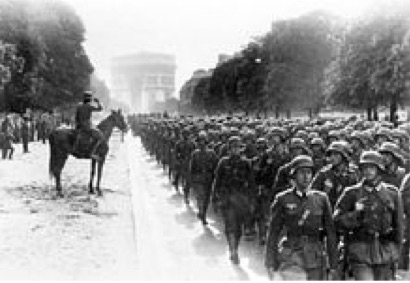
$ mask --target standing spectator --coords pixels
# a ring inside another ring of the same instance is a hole
[[[29,117],[26,115],[24,115],[21,127],[21,135],[23,147],[23,153],[29,153],[28,146],[30,136],[29,123]]]

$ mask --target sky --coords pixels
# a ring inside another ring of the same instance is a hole
[[[379,0],[222,0],[64,0],[74,8],[82,19],[86,30],[84,46],[95,68],[97,76],[106,81],[110,87],[110,66],[112,57],[122,55],[144,51],[167,53],[175,55],[177,64],[176,77],[176,96],[184,82],[188,80],[196,69],[211,69],[216,65],[218,54],[232,54],[238,51],[250,41],[253,36],[261,35],[268,32],[274,20],[296,17],[302,14],[313,10],[322,9],[346,18],[353,18],[364,12]]]

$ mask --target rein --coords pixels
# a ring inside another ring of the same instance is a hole
[[[109,116],[100,122],[97,126],[97,128],[101,131],[104,136],[106,141],[108,141],[110,138],[114,127],[114,123],[113,118],[110,114]]]

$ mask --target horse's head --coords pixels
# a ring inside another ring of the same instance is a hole
[[[127,124],[124,117],[121,112],[121,110],[115,111],[116,110],[112,110],[111,113],[111,115],[114,121],[114,125],[122,131],[125,132],[127,131]]]

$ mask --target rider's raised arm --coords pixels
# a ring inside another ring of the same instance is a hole
[[[103,110],[102,104],[100,102],[98,98],[94,98],[94,102],[95,101],[97,105],[96,107],[92,106],[92,111],[94,112],[98,112]]]

